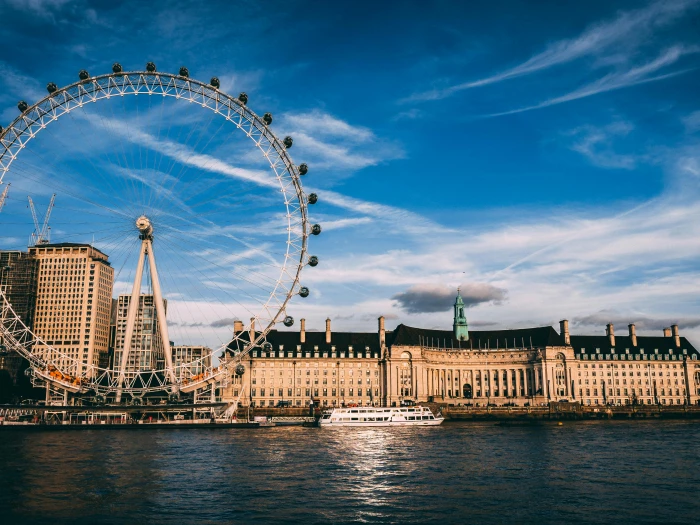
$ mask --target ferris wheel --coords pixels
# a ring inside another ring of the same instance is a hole
[[[305,194],[300,179],[309,172],[306,164],[294,164],[289,154],[293,137],[278,138],[271,129],[272,114],[257,115],[249,107],[246,92],[234,97],[223,92],[222,81],[215,77],[207,83],[192,79],[184,66],[175,74],[159,72],[151,61],[145,71],[125,72],[117,62],[109,74],[94,76],[80,70],[79,81],[62,88],[50,82],[47,96],[33,105],[18,103],[20,115],[6,128],[0,127],[0,183],[12,186],[0,219],[0,249],[19,247],[30,223],[24,200],[13,195],[33,195],[35,201],[57,194],[51,222],[52,239],[28,248],[34,260],[36,291],[30,316],[22,312],[6,286],[0,286],[0,334],[5,346],[29,360],[34,381],[77,394],[138,398],[150,392],[192,392],[221,383],[242,372],[241,359],[255,348],[267,348],[266,335],[279,324],[290,327],[295,321],[288,310],[293,296],[308,297],[311,291],[300,282],[303,267],[318,265],[318,257],[308,254],[308,237],[321,234],[321,227],[308,220],[308,206],[319,201],[316,193]],[[176,360],[170,346],[200,349],[187,359]],[[104,358],[105,343],[115,349],[109,361]],[[106,315],[113,333],[103,333]]]

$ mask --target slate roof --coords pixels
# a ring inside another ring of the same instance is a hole
[[[347,352],[352,345],[354,355],[358,357],[381,357],[381,350],[379,342],[379,336],[377,332],[368,333],[350,332],[331,332],[331,343],[326,343],[326,336],[325,331],[306,331],[305,343],[301,343],[299,331],[287,331],[271,330],[267,335],[266,339],[273,347],[271,357],[281,357],[279,347],[283,347],[282,352],[297,352],[297,347],[301,345],[301,352],[332,352],[334,346],[336,352]],[[247,333],[243,333],[240,339],[244,341],[248,341]],[[387,339],[389,336],[390,332],[387,332]]]
[[[655,354],[679,356],[685,354],[692,357],[694,355],[696,360],[700,358],[700,352],[684,337],[680,337],[680,347],[676,346],[674,338],[661,336],[637,336],[637,346],[632,345],[632,339],[628,336],[615,336],[615,347],[611,347],[609,337],[605,335],[587,336],[583,335],[570,335],[570,341],[576,355],[588,355],[595,354],[610,355],[614,354],[648,355]]]
[[[401,324],[393,331],[391,339],[387,335],[387,344],[393,345],[417,346],[422,345],[444,348],[494,349],[517,348],[543,348],[547,346],[563,346],[564,342],[558,333],[550,326],[520,329],[480,331],[469,330],[469,341],[456,341],[452,330],[434,330],[411,327]]]

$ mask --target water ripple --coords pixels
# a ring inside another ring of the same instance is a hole
[[[685,422],[581,422],[559,426],[501,427],[489,424],[453,423],[434,428],[313,429],[290,427],[229,431],[219,430],[93,431],[42,433],[5,432],[0,443],[0,510],[4,523],[236,523],[449,523],[480,522],[695,523],[700,512],[700,502],[695,493],[700,483],[700,424]]]

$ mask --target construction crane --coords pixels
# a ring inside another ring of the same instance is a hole
[[[4,206],[8,194],[9,188],[11,184],[7,184],[7,185],[4,190],[0,196],[0,212],[1,212]]]
[[[32,246],[49,244],[50,240],[50,231],[49,220],[55,200],[56,194],[53,194],[48,207],[43,224],[40,228],[35,207],[31,197],[28,196],[29,205],[32,215],[35,227],[35,230],[30,239],[30,245]]]

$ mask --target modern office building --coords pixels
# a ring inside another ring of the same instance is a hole
[[[132,377],[140,371],[163,370],[165,361],[164,346],[160,333],[154,300],[154,296],[150,294],[140,294],[135,323],[131,339],[131,344],[125,371],[126,378]],[[112,365],[113,370],[119,371],[125,344],[128,311],[132,296],[125,294],[118,297],[116,315],[116,330],[114,346],[114,357]],[[163,300],[164,305],[167,312],[167,301]]]
[[[53,363],[61,369],[77,376],[83,373],[90,366],[98,366],[101,355],[108,350],[111,299],[114,273],[106,254],[88,244],[60,243],[40,245],[29,248],[29,256],[36,260],[37,279],[36,302],[33,331],[37,339],[33,351],[42,354],[47,363]],[[59,352],[68,358],[60,358]]]
[[[0,251],[0,288],[7,299],[13,310],[25,326],[31,329],[33,327],[36,302],[37,274],[37,261],[26,252],[18,251]],[[6,370],[9,374],[15,386],[20,374],[28,367],[28,361],[15,353],[6,349],[0,350],[0,370]],[[1,340],[0,345],[5,346]]]

